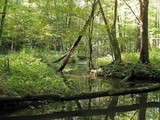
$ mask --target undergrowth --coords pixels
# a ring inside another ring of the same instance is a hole
[[[49,65],[48,67],[48,63],[55,59],[52,56],[56,57],[53,54],[45,52],[46,54],[42,53],[44,52],[40,52],[34,51],[35,50],[29,51],[24,50],[20,52],[13,52],[0,58],[0,97],[13,96],[21,96],[30,95],[49,94],[63,94],[68,92],[69,90],[68,88],[63,81],[62,78],[56,75],[53,70]]]
[[[160,70],[160,63],[159,65],[160,61],[160,52],[156,50],[157,51],[151,51],[149,52],[149,56],[150,64],[156,69]],[[132,63],[138,63],[139,61],[139,53],[122,53],[122,60],[123,62]],[[106,65],[111,63],[112,62],[112,58],[110,57],[100,57],[102,58],[98,58],[96,61],[96,64],[98,67]]]

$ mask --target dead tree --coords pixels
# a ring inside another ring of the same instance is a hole
[[[59,67],[58,72],[64,71],[63,70],[68,62],[71,56],[75,49],[78,45],[80,41],[83,36],[84,33],[90,24],[94,15],[95,11],[96,11],[97,1],[95,0],[95,1],[92,7],[92,10],[88,19],[84,25],[81,31],[80,32],[78,37],[71,47],[69,51],[64,59],[62,64],[60,68]]]

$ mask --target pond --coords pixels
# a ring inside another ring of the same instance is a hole
[[[21,109],[17,110],[12,113],[6,114],[6,116],[2,118],[0,118],[0,120],[50,120],[54,119],[59,120],[160,120],[160,91],[156,91],[156,92],[145,93],[141,94],[133,94],[121,96],[109,96],[89,99],[83,100],[78,100],[69,102],[65,102],[59,103],[60,102],[51,103],[47,103],[43,105],[38,105],[37,107],[31,106],[29,108]],[[82,74],[74,75],[68,74],[63,76],[66,83],[73,91],[70,91],[70,94],[78,94],[86,92],[95,92],[109,90],[114,89],[121,90],[122,88],[129,87],[127,84],[120,84],[119,80],[117,79],[106,78],[104,79],[98,78],[94,76],[84,75],[86,74]],[[143,84],[139,82],[136,86],[141,86],[151,83],[143,83]]]

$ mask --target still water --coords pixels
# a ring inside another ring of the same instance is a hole
[[[156,91],[156,92],[145,93],[141,94],[133,94],[121,96],[105,97],[91,99],[83,100],[79,100],[68,102],[64,102],[60,103],[58,102],[48,103],[44,105],[40,105],[36,107],[30,106],[29,108],[17,110],[14,112],[7,115],[3,118],[0,118],[0,120],[54,120],[52,119],[61,120],[160,120],[160,91]],[[77,75],[73,75],[69,74],[71,75],[64,75],[64,80],[68,86],[73,91],[70,91],[70,94],[78,94],[86,92],[95,92],[109,90],[113,89],[120,90],[126,87],[131,87],[126,84],[120,84],[119,80],[117,79],[105,78],[107,79],[96,78],[95,76],[91,76],[82,74]],[[139,83],[138,82],[137,86],[142,86],[145,84]],[[147,84],[151,84],[149,83],[144,83]]]

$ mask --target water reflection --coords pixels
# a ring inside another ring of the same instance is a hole
[[[141,119],[143,117],[144,113],[142,114],[141,114],[138,112],[142,109],[157,108],[159,108],[160,106],[160,102],[147,102],[149,103],[137,104],[127,105],[121,106],[109,107],[106,109],[99,109],[83,110],[67,111],[59,112],[55,112],[51,114],[45,115],[40,115],[28,116],[12,117],[13,120],[15,119],[15,120],[19,119],[18,120],[24,119],[22,120],[39,120],[43,119],[47,120],[65,118],[71,118],[75,119],[75,118],[84,120],[83,119],[84,117],[88,119],[88,120],[92,120],[93,118],[98,119],[98,118],[108,120],[109,116],[111,120],[126,120],[124,119],[130,120],[128,119],[132,118],[132,120],[137,120],[136,118]],[[148,119],[159,120],[159,117],[157,112],[155,111],[157,114],[157,116],[153,116],[148,118]],[[10,119],[8,118],[4,118],[4,120]],[[140,112],[142,113],[142,111]]]
[[[41,112],[36,112],[35,113],[36,109],[25,109],[22,111],[12,114],[15,117],[11,116],[5,116],[5,118],[0,118],[2,120],[10,120],[8,119],[17,120],[50,120],[54,119],[61,120],[160,120],[160,90],[155,92],[140,94],[135,94],[122,96],[104,97],[85,100],[75,100],[77,101],[50,104],[48,108],[46,109],[44,109],[44,108],[37,110]],[[77,94],[85,92],[93,92],[112,89],[120,89],[126,87],[126,85],[124,84],[119,84],[119,80],[103,79],[94,78],[90,76],[86,75],[77,76],[71,75],[63,76],[65,81],[68,86],[72,89],[71,94]]]

